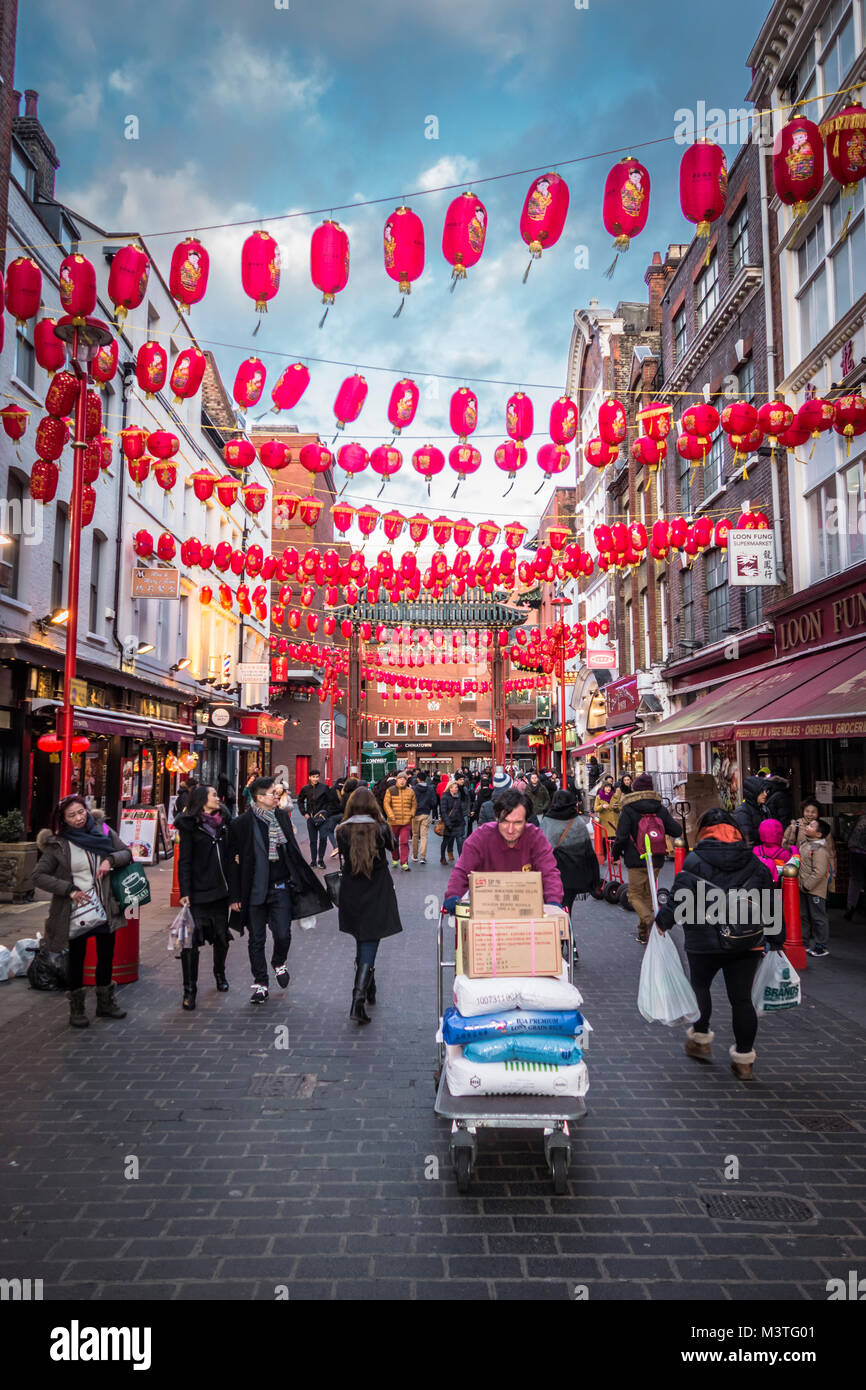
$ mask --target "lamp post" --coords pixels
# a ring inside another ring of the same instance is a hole
[[[86,446],[86,401],[88,384],[92,379],[92,363],[100,348],[111,342],[112,334],[107,325],[96,319],[88,317],[81,321],[70,314],[61,318],[55,327],[54,333],[70,347],[73,371],[78,381],[73,446],[73,472],[70,505],[70,542],[66,636],[62,709],[59,713],[59,734],[62,742],[60,784],[60,799],[70,794],[72,782],[72,750],[74,718],[71,689],[76,670],[84,453]]]
[[[564,609],[571,601],[564,595],[558,595],[551,598],[551,605],[559,609],[559,617],[556,627],[558,675],[560,690],[561,716],[561,778],[563,790],[567,785],[566,710],[565,691],[565,662],[566,634],[564,618]]]

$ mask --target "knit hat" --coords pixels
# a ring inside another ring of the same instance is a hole
[[[493,788],[495,792],[502,791],[508,789],[512,786],[512,779],[504,770],[501,766],[496,767],[492,781]]]
[[[635,778],[632,784],[633,791],[654,791],[654,786],[652,776],[647,773],[642,773]]]

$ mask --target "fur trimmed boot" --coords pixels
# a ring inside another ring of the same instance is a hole
[[[74,1028],[84,1028],[89,1026],[89,1020],[86,1015],[85,1008],[85,992],[84,987],[67,992],[67,996],[69,1003],[69,1025]]]
[[[695,1032],[694,1027],[689,1027],[685,1044],[685,1050],[687,1055],[701,1062],[708,1063],[712,1062],[712,1054],[711,1045],[715,1035],[712,1031],[705,1033]]]
[[[754,1073],[754,1063],[756,1059],[756,1054],[754,1050],[750,1052],[741,1054],[737,1052],[736,1048],[733,1044],[729,1050],[731,1059],[731,1069],[738,1078],[744,1080],[753,1079]]]

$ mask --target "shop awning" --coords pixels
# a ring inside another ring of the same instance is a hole
[[[178,743],[182,741],[191,741],[195,736],[192,727],[166,721],[152,720],[133,714],[93,707],[74,706],[74,727],[84,732],[112,736],[131,737],[146,741]],[[62,708],[62,701],[40,701],[40,712],[45,712],[50,708],[57,709]]]
[[[833,738],[866,736],[866,642],[861,642],[853,649],[847,648],[848,655],[806,680],[765,706],[750,720],[740,721],[735,729],[737,740],[772,738]]]
[[[606,732],[596,736],[574,749],[575,756],[580,756],[590,754],[600,747],[604,745],[633,733],[636,725],[625,728]]]

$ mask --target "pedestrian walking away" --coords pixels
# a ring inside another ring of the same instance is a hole
[[[229,988],[225,973],[229,942],[228,840],[231,817],[212,786],[198,786],[190,794],[186,810],[174,823],[179,836],[178,877],[181,905],[189,907],[195,926],[191,944],[181,950],[183,986],[182,1008],[188,1011],[195,1010],[196,1003],[200,947],[205,944],[213,947],[213,971],[217,992],[227,992]]]
[[[412,786],[416,801],[416,811],[412,821],[411,842],[413,860],[425,864],[427,857],[428,834],[432,816],[435,811],[438,799],[435,788],[429,783],[427,772],[418,772]]]
[[[230,818],[234,816],[237,803],[237,797],[235,788],[225,774],[219,774],[217,781],[217,785],[216,789],[219,800],[228,812]]]
[[[599,863],[585,822],[579,815],[575,793],[570,790],[559,790],[554,794],[550,806],[541,821],[539,828],[551,846],[563,886],[563,906],[570,916],[576,899],[593,895],[600,882]],[[575,960],[578,951],[575,944]]]
[[[310,865],[324,867],[324,853],[326,841],[326,827],[332,805],[331,790],[329,786],[321,781],[319,770],[311,770],[308,781],[298,794],[297,803],[299,813],[306,818],[309,838],[310,854]]]
[[[657,875],[666,860],[666,837],[676,838],[682,835],[682,825],[672,817],[655,792],[651,774],[644,773],[634,778],[634,790],[623,796],[611,856],[615,860],[623,857],[628,873],[628,897],[639,918],[637,940],[645,946],[654,915],[649,876],[651,870]],[[645,842],[648,835],[650,840],[652,864],[647,863]]]
[[[482,803],[476,819],[476,827],[496,820],[495,799],[500,793],[512,787],[512,780],[502,767],[497,767],[494,772],[492,783],[492,795]]]
[[[268,926],[274,939],[271,964],[281,989],[288,986],[290,978],[286,963],[291,943],[291,924],[293,920],[331,910],[332,904],[329,895],[300,852],[289,816],[277,807],[278,794],[273,779],[266,777],[251,783],[251,808],[231,823],[229,842],[229,889],[232,911],[237,914],[238,930],[249,930],[249,956],[252,975],[251,1002],[259,1005],[267,1002],[269,980],[265,949]]]
[[[386,791],[383,801],[383,809],[393,836],[393,864],[395,868],[399,865],[402,871],[409,872],[409,848],[412,832],[412,824],[417,811],[417,803],[415,793],[409,786],[405,770],[396,775],[395,784]]]
[[[678,921],[683,923],[690,976],[700,1012],[698,1020],[687,1031],[685,1053],[699,1062],[711,1063],[714,1034],[710,1029],[712,980],[721,969],[731,1009],[734,1043],[729,1050],[732,1071],[740,1080],[753,1078],[758,1018],[751,996],[756,971],[764,953],[764,928],[774,928],[765,939],[770,949],[783,949],[785,932],[777,930],[781,923],[781,888],[774,888],[770,869],[753,853],[733,815],[719,808],[710,808],[699,821],[695,846],[676,875],[670,900],[660,908],[655,921],[660,931],[669,931]],[[714,897],[713,925],[707,921],[706,889],[699,895],[700,881],[722,891]]]
[[[53,812],[51,828],[40,830],[36,840],[39,857],[33,875],[34,886],[52,895],[45,927],[45,944],[49,952],[68,951],[68,994],[70,1027],[87,1028],[83,979],[85,954],[88,938],[96,939],[96,1017],[122,1018],[127,1015],[116,1002],[112,973],[116,931],[125,925],[124,910],[111,888],[110,872],[132,863],[132,851],[103,821],[102,812],[91,813],[81,796],[74,795],[64,798]]]
[[[342,872],[338,912],[339,930],[354,937],[356,944],[355,967],[350,1018],[360,1025],[371,1022],[364,1005],[377,1003],[375,964],[380,941],[402,931],[394,884],[388,865],[394,847],[392,833],[375,796],[368,788],[358,787],[347,800],[344,817],[336,831]]]

